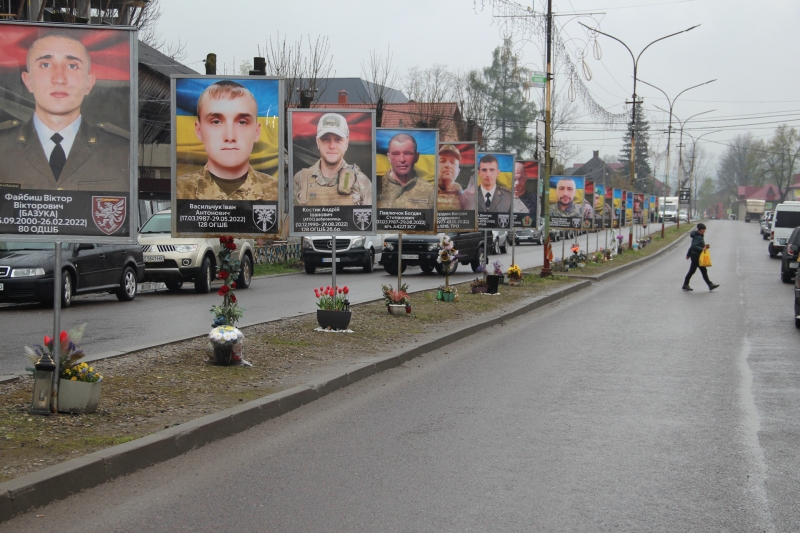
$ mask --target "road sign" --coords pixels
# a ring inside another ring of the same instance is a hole
[[[531,80],[533,87],[538,88],[544,88],[547,81],[547,77],[546,73],[542,72],[534,71],[531,76]]]
[[[681,188],[679,191],[679,203],[682,204],[688,204],[690,203],[691,193],[690,188]]]

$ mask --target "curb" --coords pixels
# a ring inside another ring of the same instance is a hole
[[[337,372],[315,379],[304,384],[160,431],[123,444],[97,451],[0,484],[0,522],[8,521],[14,516],[65,498],[82,490],[94,487],[120,476],[132,473],[179,456],[214,441],[239,433],[256,425],[280,416],[329,394],[373,375],[399,366],[405,362],[496,325],[542,307],[591,286],[591,281],[578,281],[571,285],[551,292],[526,303],[518,304],[508,312],[497,312],[476,318],[476,322],[458,330],[411,348],[357,363]]]
[[[567,276],[578,279],[584,279],[594,282],[598,282],[623,272],[648,261],[665,253],[675,247],[685,238],[689,236],[688,232],[679,237],[674,241],[656,252],[652,254],[627,264],[615,268],[595,276],[581,275],[573,275],[567,274]]]

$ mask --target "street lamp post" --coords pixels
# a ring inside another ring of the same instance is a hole
[[[670,164],[670,146],[671,142],[672,116],[673,107],[678,98],[684,93],[690,90],[716,81],[715,79],[685,89],[679,93],[674,99],[670,99],[668,95],[661,89],[643,80],[638,80],[645,84],[660,91],[665,97],[669,104],[669,117],[668,136],[666,158],[665,178],[664,185],[662,189],[663,195],[662,212],[661,216],[662,220],[661,237],[664,238],[665,234],[665,222],[663,214],[664,206],[666,202],[666,196],[669,178]]]
[[[636,107],[637,101],[636,86],[638,67],[638,62],[642,55],[649,47],[655,43],[676,35],[687,32],[698,27],[697,25],[681,31],[661,37],[651,42],[641,50],[637,57],[624,42],[613,36],[605,33],[579,22],[583,26],[592,31],[610,38],[620,43],[627,49],[631,56],[633,63],[633,81],[632,110],[631,133],[630,176],[631,190],[634,190],[635,174],[635,149]],[[633,225],[631,225],[629,235],[629,249],[632,249],[633,239]]]
[[[692,185],[691,185],[694,189],[694,194],[691,196],[694,202],[694,206],[695,213],[697,210],[697,186],[696,181],[694,175],[694,170],[696,155],[696,148],[697,142],[703,137],[707,135],[712,133],[716,133],[716,131],[710,131],[698,136],[693,136],[687,132],[685,133],[693,140],[692,151],[692,160],[690,170],[690,176],[689,180]],[[691,212],[691,206],[690,209]]]

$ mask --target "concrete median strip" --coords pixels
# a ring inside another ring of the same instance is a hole
[[[287,413],[322,397],[376,374],[399,366],[403,363],[494,326],[537,309],[589,287],[592,283],[629,269],[670,250],[683,239],[679,238],[674,242],[649,256],[596,276],[576,276],[584,279],[528,301],[514,304],[509,310],[491,312],[474,318],[458,330],[415,346],[353,364],[337,372],[310,381],[305,384],[236,406],[115,446],[108,448],[43,469],[0,484],[0,522],[7,521],[14,516],[64,498],[118,477],[155,465],[217,440],[234,435],[254,426]]]

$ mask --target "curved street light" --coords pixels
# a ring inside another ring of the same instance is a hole
[[[672,120],[672,111],[674,104],[682,94],[690,90],[716,81],[716,79],[692,86],[680,92],[674,99],[670,99],[666,92],[660,88],[645,81],[640,79],[641,82],[660,91],[665,97],[669,104],[669,118],[668,135],[666,159],[665,178],[664,186],[662,189],[664,201],[664,205],[666,202],[666,190],[668,186],[670,165],[670,151]],[[665,221],[662,214],[662,220],[661,237],[664,238],[665,234]]]
[[[710,134],[719,132],[717,130],[713,130],[702,134],[698,136],[693,136],[688,132],[685,133],[691,138],[693,142],[692,151],[692,160],[690,170],[690,176],[689,180],[694,188],[694,193],[692,196],[694,203],[694,210],[697,211],[697,184],[694,175],[694,167],[696,156],[696,145],[699,140],[703,137]]]
[[[700,26],[699,24],[684,30],[667,35],[654,40],[647,45],[639,52],[638,56],[634,56],[633,51],[620,39],[579,22],[583,26],[591,31],[608,37],[620,43],[627,49],[631,56],[633,63],[633,80],[634,78],[632,101],[631,140],[631,154],[630,173],[631,189],[634,189],[635,171],[635,126],[637,98],[636,91],[636,85],[639,60],[644,52],[652,45],[658,42],[666,39],[692,30]],[[629,239],[629,249],[632,249],[633,239],[633,223],[630,228]]]

